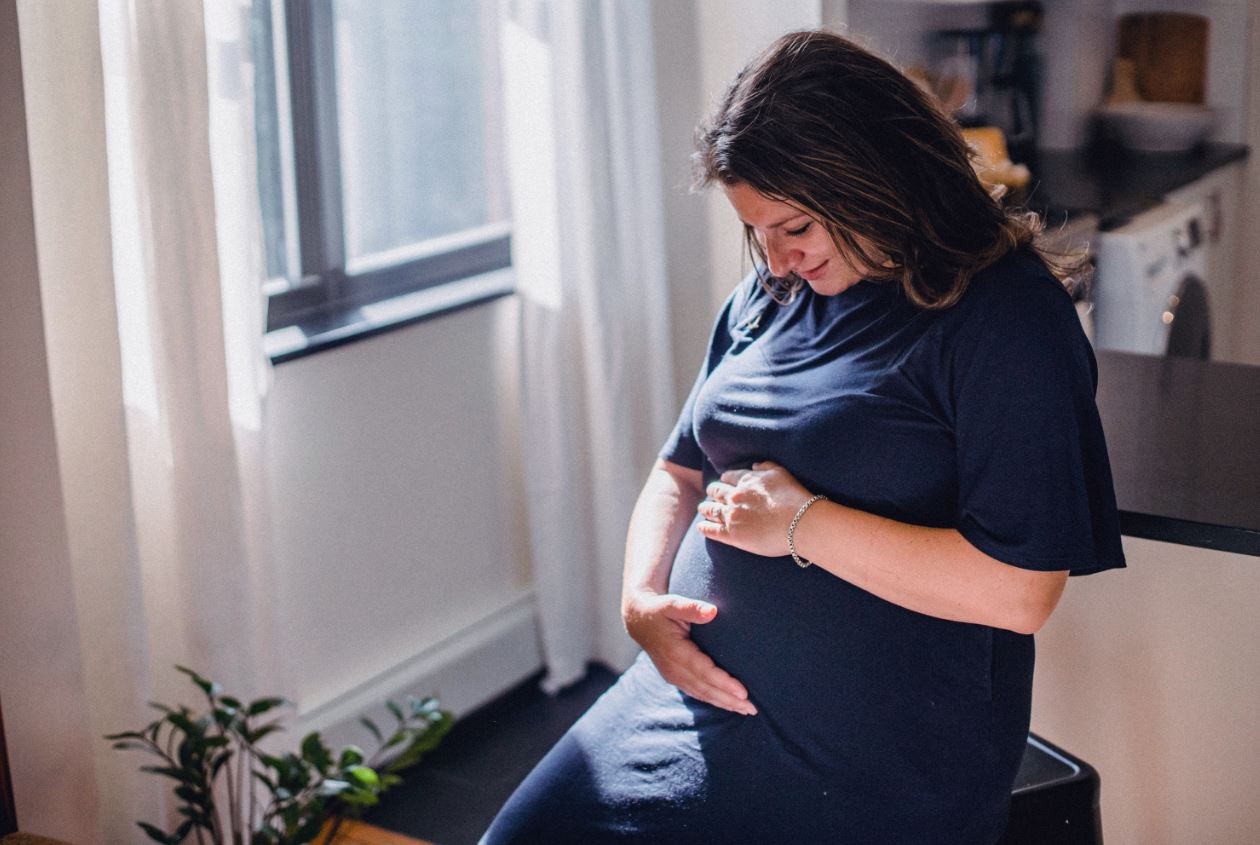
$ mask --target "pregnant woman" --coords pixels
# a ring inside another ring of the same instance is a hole
[[[627,545],[622,609],[627,629],[644,650],[636,662],[555,746],[507,802],[483,843],[991,843],[1000,837],[1029,725],[1035,634],[1053,611],[1068,577],[1124,566],[1106,448],[1094,399],[1096,363],[1056,267],[1033,244],[1039,220],[1004,210],[975,177],[959,130],[926,95],[891,66],[833,33],[810,31],[784,35],[736,77],[697,142],[698,184],[718,183],[743,223],[755,270],[731,295],[716,322],[702,371],[633,511]]]

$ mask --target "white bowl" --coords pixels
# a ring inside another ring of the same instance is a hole
[[[1155,102],[1130,102],[1101,106],[1095,112],[1106,129],[1110,131],[1122,145],[1136,150],[1155,152],[1178,152],[1190,150],[1207,136],[1215,121],[1215,111],[1210,107],[1194,104]]]

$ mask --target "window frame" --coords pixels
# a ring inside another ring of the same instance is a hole
[[[292,150],[291,177],[295,201],[285,214],[296,214],[295,226],[286,222],[287,240],[296,234],[297,248],[288,246],[291,279],[268,281],[267,332],[309,327],[308,335],[335,327],[339,343],[346,339],[345,326],[362,326],[364,333],[376,333],[380,328],[356,312],[363,306],[507,269],[511,267],[511,222],[493,224],[395,250],[348,267],[346,262],[334,42],[334,0],[285,0],[272,4],[272,27],[284,32],[285,55],[275,58],[287,68],[287,91],[277,72],[277,108],[284,109],[286,92]],[[503,281],[490,292],[481,284],[466,304],[479,303],[514,291],[509,274],[498,274]],[[274,20],[277,9],[283,14],[283,21]],[[412,319],[431,315],[422,312]]]

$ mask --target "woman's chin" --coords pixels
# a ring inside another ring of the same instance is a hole
[[[814,280],[804,279],[810,288],[819,296],[833,296],[843,292],[859,282],[862,277],[855,275],[850,277],[836,278],[830,274]]]

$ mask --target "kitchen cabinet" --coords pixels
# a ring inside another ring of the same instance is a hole
[[[1251,743],[1260,733],[1260,679],[1255,652],[1260,639],[1260,616],[1253,605],[1260,594],[1260,472],[1260,367],[1099,351],[1098,404],[1107,436],[1128,568],[1070,581],[1051,620],[1038,634],[1032,729],[1083,756],[1100,774],[1104,840],[1110,845],[1167,845],[1253,842],[1260,827],[1260,806],[1254,798],[1260,765]]]

